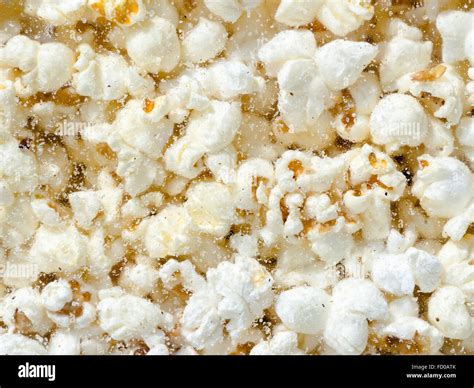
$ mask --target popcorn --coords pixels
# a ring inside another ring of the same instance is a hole
[[[353,84],[359,77],[364,69],[375,57],[378,51],[377,47],[365,42],[355,42],[337,39],[317,49],[315,56],[315,60],[321,75],[329,88],[336,91],[344,89]]]
[[[370,3],[370,1],[362,0],[353,1],[351,0],[328,0],[317,10],[317,18],[326,28],[336,35],[340,36],[344,36],[357,29],[366,21],[372,19],[374,12],[374,8]]]
[[[0,337],[0,355],[25,355],[29,356],[34,355],[46,355],[47,351],[42,344],[35,340],[27,337],[20,334],[2,334]]]
[[[13,193],[18,192],[27,192],[33,190],[38,181],[38,167],[33,155],[30,152],[21,150],[18,146],[18,143],[12,138],[3,136],[0,140],[0,175],[10,191]]]
[[[86,260],[85,256],[86,244],[85,238],[72,224],[58,230],[42,225],[38,229],[29,252],[28,259],[37,265],[39,270],[46,273],[59,271],[74,272],[84,265]]]
[[[73,298],[73,293],[71,289],[70,284],[66,281],[61,279],[61,280],[51,282],[45,286],[41,293],[42,302],[48,311],[56,312],[62,309],[66,303],[72,302]]]
[[[310,244],[306,241],[301,241],[297,244],[285,244],[278,256],[277,265],[274,274],[275,281],[278,286],[285,287],[308,285],[322,289],[334,285],[337,280],[335,271],[329,269],[325,269],[326,264],[317,259],[311,249]]]
[[[147,106],[150,100],[153,106],[154,104],[152,100],[145,99],[144,101],[136,100],[130,100],[118,114],[114,122],[115,129],[114,133],[117,132],[122,140],[130,146],[151,158],[157,158],[162,156],[162,151],[173,131],[173,123],[165,118],[161,118],[154,108],[149,112]]]
[[[430,298],[428,302],[428,318],[432,325],[436,327],[445,336],[449,338],[460,339],[466,339],[472,334],[472,320],[465,305],[465,298],[463,292],[458,288],[454,286],[444,286],[436,291]]]
[[[119,281],[119,285],[123,288],[128,290],[132,293],[141,296],[145,296],[151,293],[154,289],[155,285],[159,278],[159,274],[150,263],[145,262],[143,263],[139,263],[133,266],[126,266],[121,274]]]
[[[443,344],[444,340],[442,333],[422,319],[415,317],[403,317],[398,319],[394,322],[384,327],[382,333],[383,335],[395,337],[404,340],[415,340],[417,334],[421,339],[422,343],[427,343],[427,352],[430,354],[435,354],[439,351]]]
[[[300,355],[305,354],[298,347],[298,341],[297,334],[293,332],[289,331],[284,331],[275,334],[270,340],[266,341],[262,341],[254,346],[251,350],[249,355]]]
[[[252,71],[246,65],[239,61],[231,61],[223,60],[210,65],[207,71],[199,76],[203,78],[199,80],[205,89],[207,95],[220,99],[226,100],[234,98],[242,94],[249,94],[263,91],[265,84],[263,78],[253,76]]]
[[[258,53],[259,59],[264,63],[266,72],[269,76],[276,77],[285,63],[292,60],[303,59],[312,59],[316,52],[316,44],[314,36],[309,30],[302,29],[300,30],[285,30],[278,33],[271,40],[261,47]]]
[[[187,200],[184,206],[194,225],[200,232],[208,233],[217,237],[222,237],[227,233],[235,219],[235,208],[231,191],[225,185],[218,183],[209,183],[201,182],[190,188],[187,192]],[[209,197],[209,192],[213,193],[212,197]]]
[[[336,264],[343,259],[349,257],[354,246],[354,243],[352,235],[357,230],[357,226],[347,222],[343,217],[339,217],[334,221],[329,223],[329,225],[322,224],[312,229],[308,234],[308,238],[312,245],[312,249],[320,258],[322,260],[329,264]]]
[[[11,133],[17,129],[25,126],[27,122],[26,113],[23,108],[17,104],[16,93],[13,81],[8,80],[6,81],[0,81],[0,125],[3,127],[2,132],[9,132]]]
[[[135,25],[124,31],[125,37],[125,47],[128,54],[136,66],[145,71],[150,73],[169,72],[173,70],[179,63],[181,56],[181,51],[180,42],[177,35],[175,27],[170,21],[161,17],[155,17]]]
[[[466,209],[466,211],[452,218],[444,225],[443,230],[443,237],[449,237],[454,240],[458,241],[465,235],[469,227],[474,221],[474,201]]]
[[[356,113],[362,115],[370,115],[377,104],[382,93],[379,80],[375,74],[367,72],[363,72],[349,88],[350,93],[355,105]]]
[[[68,198],[71,205],[72,210],[74,214],[74,217],[79,226],[86,229],[91,227],[93,221],[97,216],[102,207],[98,193],[95,191],[79,191],[70,194]]]
[[[380,78],[382,86],[385,91],[393,91],[397,89],[397,80],[409,73],[420,71],[427,68],[430,63],[433,45],[431,41],[422,41],[422,35],[421,31],[413,27],[407,25],[399,19],[393,19],[389,26],[389,32],[393,38],[382,47],[380,55]]]
[[[71,80],[73,74],[74,58],[74,53],[70,48],[63,44],[54,42],[41,44],[23,35],[16,35],[9,40],[4,47],[0,48],[0,67],[18,68],[21,72],[21,76],[15,80],[15,88],[18,94],[24,97],[31,96],[38,92],[42,92],[46,93],[55,91]]]
[[[382,290],[398,296],[412,294],[416,283],[422,292],[433,292],[437,287],[440,281],[442,268],[438,259],[424,251],[414,248],[409,248],[405,253],[397,254],[386,254],[382,255],[375,260],[372,265],[372,277],[374,281]]]
[[[183,52],[183,56],[186,61],[193,63],[200,63],[205,62],[216,57],[219,53],[223,51],[227,41],[227,32],[221,23],[212,21],[202,17],[197,25],[187,33],[182,43]]]
[[[264,309],[270,306],[273,301],[272,285],[273,281],[269,273],[254,259],[236,256],[235,263],[221,262],[216,268],[212,268],[207,271],[207,287],[201,288],[191,296],[181,318],[182,334],[191,345],[198,349],[214,346],[223,340],[222,322],[227,320],[226,329],[233,340],[237,341],[244,331],[249,328],[253,320],[261,316]]]
[[[311,1],[306,1],[282,0],[279,5],[275,14],[275,20],[279,22],[287,25],[296,27],[310,23],[315,19],[318,11],[324,2],[323,0]]]
[[[373,141],[377,144],[384,145],[389,153],[393,152],[397,150],[402,146],[407,145],[411,147],[415,147],[422,143],[428,135],[429,127],[428,119],[422,107],[415,98],[403,94],[395,93],[386,96],[376,105],[370,117],[370,128]]]
[[[53,355],[77,355],[81,354],[80,345],[80,337],[75,334],[63,331],[57,331],[51,339],[49,345],[48,354]]]
[[[39,333],[41,336],[51,329],[52,323],[48,318],[39,293],[36,289],[24,287],[17,290],[6,297],[2,304],[2,310],[3,320],[7,326],[13,330],[15,328],[21,333]]]
[[[462,116],[464,101],[464,82],[453,67],[448,65],[441,64],[429,70],[424,70],[414,73],[408,76],[408,80],[400,80],[400,92],[410,91],[411,94],[418,97],[423,93],[427,93],[431,96],[441,98],[444,102],[442,106],[434,112],[434,116],[440,118],[447,118],[449,125],[457,124]]]
[[[453,11],[440,12],[436,19],[436,26],[442,38],[442,51],[443,61],[447,63],[453,63],[461,60],[468,59],[473,67],[474,65],[474,59],[472,55],[472,39],[474,16],[471,12]]]
[[[85,15],[87,0],[74,0],[66,2],[59,0],[26,0],[24,8],[26,14],[46,20],[47,22],[56,26],[73,24],[80,20]]]
[[[331,308],[329,296],[323,291],[319,289],[310,287],[295,287],[295,288],[282,292],[277,299],[275,303],[275,309],[278,316],[286,327],[293,331],[300,333],[316,335],[322,333],[325,327],[329,309]]]
[[[153,83],[151,79],[143,77],[133,68],[129,66],[123,58],[117,54],[113,53],[103,54],[98,54],[87,44],[81,44],[78,48],[79,56],[74,66],[76,73],[73,74],[72,85],[79,95],[91,97],[95,99],[108,101],[119,99],[128,93],[136,97],[141,97],[149,93],[153,90]]]
[[[455,131],[456,138],[460,144],[465,156],[469,162],[472,167],[474,164],[474,118],[465,117],[461,119],[461,120]]]
[[[375,352],[435,354],[473,352],[472,305],[474,298],[474,196],[472,112],[474,98],[473,13],[442,0],[430,0],[419,6],[352,0],[330,0],[265,2],[258,0],[171,1],[167,0],[25,0],[7,10],[0,24],[0,265],[2,272],[0,307],[0,354],[147,354],[151,355],[238,354],[367,354]]]
[[[164,157],[167,169],[185,177],[192,179],[198,175],[201,170],[195,165],[202,157],[206,152],[217,152],[228,146],[232,141],[241,123],[241,113],[239,109],[239,104],[235,102],[229,103],[215,100],[212,101],[210,109],[202,112],[193,112],[189,119],[189,123],[186,129],[186,134],[176,142],[171,145],[166,152]]]
[[[167,256],[176,256],[191,253],[192,241],[193,236],[189,233],[193,228],[193,223],[184,207],[175,205],[169,205],[156,215],[149,218],[142,223],[144,231],[144,244],[150,256],[154,258],[161,258]]]
[[[388,311],[388,307],[383,295],[371,281],[364,279],[351,278],[340,281],[334,288],[332,294],[333,308],[351,312],[361,314],[368,319],[373,320],[377,320],[384,319],[387,315]]]
[[[214,14],[222,18],[224,21],[233,23],[237,21],[243,11],[249,12],[260,5],[261,0],[204,0],[204,3],[209,10]]]
[[[368,338],[368,326],[366,318],[362,315],[344,311],[338,311],[333,309],[329,315],[324,334],[324,341],[329,346],[338,354],[349,355],[357,355],[362,353],[366,347]]]
[[[172,328],[172,318],[169,314],[165,313],[156,305],[145,299],[127,294],[121,293],[119,289],[118,295],[104,295],[104,297],[99,296],[101,300],[98,304],[99,321],[100,327],[114,339],[128,341],[135,338],[137,339],[145,337],[156,332],[158,326],[167,329]]]
[[[314,125],[321,114],[332,105],[332,93],[325,84],[324,80],[318,73],[318,68],[316,64],[313,60],[299,59],[287,61],[278,73],[278,81],[280,89],[278,103],[278,107],[282,117],[291,132],[302,132]]]
[[[451,157],[438,157],[434,158],[428,155],[424,155],[418,159],[421,166],[416,175],[412,191],[415,196],[420,199],[420,203],[424,210],[431,216],[449,218],[457,215],[464,211],[472,197],[473,178],[472,174],[467,167],[461,162]],[[444,206],[447,202],[451,206]]]

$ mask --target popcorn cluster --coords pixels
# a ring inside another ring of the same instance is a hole
[[[124,354],[147,355],[238,354],[264,355],[339,354],[474,354],[474,2],[470,0],[391,1],[351,0],[16,0],[0,3],[0,354]]]

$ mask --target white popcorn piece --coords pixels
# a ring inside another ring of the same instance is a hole
[[[28,257],[29,261],[36,264],[39,270],[47,273],[52,272],[61,271],[72,272],[77,270],[86,263],[86,239],[72,224],[58,230],[43,225],[38,229],[29,252]]]
[[[461,146],[463,152],[466,158],[470,163],[471,166],[474,166],[474,118],[470,117],[463,117],[460,122],[455,131],[456,137]]]
[[[313,34],[308,30],[300,29],[302,30],[285,30],[278,33],[271,40],[261,47],[258,53],[259,59],[264,63],[266,72],[269,76],[276,77],[285,63],[291,60],[302,59],[312,59],[316,51],[316,42]]]
[[[444,341],[444,337],[440,331],[422,319],[415,317],[401,317],[394,322],[384,327],[382,331],[384,335],[395,337],[404,340],[413,340],[417,334],[423,343],[427,343],[427,348],[426,350],[428,354],[436,354],[442,346]]]
[[[260,5],[261,0],[204,0],[204,3],[209,10],[214,14],[222,18],[224,21],[234,23],[236,22],[244,11],[249,12]]]
[[[56,312],[62,309],[66,303],[72,302],[73,298],[73,293],[70,285],[66,280],[61,279],[47,284],[41,292],[42,303],[48,311]]]
[[[249,328],[253,320],[259,317],[263,314],[263,310],[272,304],[274,296],[272,290],[273,280],[271,276],[256,260],[237,256],[234,264],[227,262],[220,263],[217,268],[208,270],[207,275],[207,279],[208,283],[220,297],[220,300],[217,307],[221,319],[229,320],[226,328],[232,338],[237,339],[245,329]]]
[[[382,94],[380,83],[377,75],[369,72],[364,72],[357,78],[356,82],[349,86],[349,90],[352,98],[354,101],[356,112],[361,115],[370,115],[377,104]]]
[[[127,93],[139,98],[149,93],[153,90],[153,81],[149,78],[143,77],[133,68],[128,65],[124,58],[119,55],[114,53],[102,54],[98,54],[87,44],[81,44],[78,48],[79,56],[74,66],[76,73],[73,74],[72,84],[79,95],[90,97],[100,100],[114,100],[122,98]]]
[[[420,199],[420,203],[424,210],[431,216],[446,218],[450,218],[463,212],[471,200],[473,191],[474,179],[472,174],[467,166],[457,159],[450,157],[432,157],[429,155],[423,155],[418,159],[421,167],[417,172],[412,190],[413,194]]]
[[[339,309],[353,313],[361,314],[368,319],[373,320],[380,320],[386,318],[388,311],[387,303],[379,289],[370,280],[364,279],[350,278],[341,281],[334,287],[332,295],[333,307],[335,309]]]
[[[427,68],[430,64],[433,45],[431,41],[422,41],[422,33],[417,29],[407,25],[399,19],[393,19],[390,24],[389,28],[389,32],[392,36],[391,40],[385,43],[381,49],[380,58],[380,78],[382,86],[385,91],[393,91],[397,89],[397,81],[403,76],[409,73],[420,71]]]
[[[374,143],[385,146],[388,152],[393,152],[397,150],[402,146],[406,145],[414,147],[422,143],[428,135],[429,129],[429,122],[426,114],[420,103],[414,98],[408,95],[397,93],[386,95],[377,105],[376,105],[370,117],[370,125],[371,135]]]
[[[180,321],[182,326],[181,333],[187,342],[197,349],[202,349],[208,347],[212,347],[223,341],[223,333],[222,322],[217,310],[218,296],[210,290],[206,291],[194,293],[189,299]]]
[[[119,281],[119,285],[123,288],[130,291],[130,292],[139,296],[145,296],[151,293],[154,289],[159,277],[158,271],[149,263],[139,263],[133,266],[126,266],[122,272]]]
[[[436,26],[442,37],[442,53],[444,62],[451,63],[465,59],[469,60],[472,66],[474,66],[474,57],[472,53],[472,42],[474,30],[474,14],[470,12],[454,11],[449,11],[441,12],[436,19]]]
[[[444,286],[436,291],[430,298],[428,302],[428,318],[432,325],[436,327],[445,336],[449,338],[460,339],[466,339],[472,334],[472,319],[470,316],[465,304],[465,297],[463,293],[459,288],[452,286]]]
[[[231,225],[235,220],[235,207],[231,190],[225,185],[215,182],[201,182],[190,188],[187,192],[187,200],[184,206],[196,229],[203,233],[208,233],[217,237],[223,237],[229,230]],[[212,196],[208,195],[212,192]]]
[[[305,241],[300,241],[300,244],[285,244],[278,256],[277,265],[274,274],[275,282],[278,286],[287,287],[309,285],[318,288],[323,289],[332,285],[337,281],[335,272],[330,269],[325,269],[326,263],[318,261],[311,249],[310,245]]]
[[[287,61],[278,73],[279,92],[278,107],[282,117],[291,132],[302,132],[315,125],[322,112],[333,105],[332,98],[332,93],[325,84],[324,80],[319,74],[317,64],[312,60],[301,59]]]
[[[270,340],[266,341],[262,341],[257,344],[251,349],[250,354],[255,356],[260,355],[301,355],[305,353],[298,348],[298,338],[296,333],[289,331],[284,331],[274,334]]]
[[[227,33],[224,27],[221,23],[212,21],[202,17],[196,26],[188,32],[182,42],[183,54],[184,60],[193,63],[200,63],[205,62],[214,58],[224,49],[227,42]]]
[[[443,237],[449,237],[452,239],[457,241],[461,240],[466,233],[469,227],[474,221],[474,202],[471,203],[464,212],[452,218],[444,225],[443,230]]]
[[[172,71],[179,63],[181,56],[181,48],[175,26],[169,21],[161,17],[155,17],[130,27],[124,31],[125,37],[125,47],[129,56],[137,67],[151,73],[168,72]]]
[[[357,29],[366,21],[372,19],[374,12],[374,8],[370,1],[364,0],[326,0],[322,6],[318,9],[317,14],[318,20],[329,30],[336,35],[340,36],[344,36]]]
[[[338,207],[336,204],[332,204],[330,197],[326,194],[319,195],[312,195],[308,196],[305,202],[305,215],[310,219],[314,218],[319,223],[325,223],[334,220],[338,217]]]
[[[194,237],[190,232],[193,228],[193,223],[184,207],[173,205],[167,205],[161,212],[154,216],[149,218],[143,223],[145,231],[144,242],[146,248],[150,256],[154,258],[161,258],[169,255],[172,256],[187,254],[192,251],[192,241]]]
[[[419,314],[419,307],[417,303],[417,299],[415,297],[407,296],[402,297],[398,298],[389,303],[390,320],[395,322],[400,319],[408,317],[412,317],[417,318]]]
[[[101,299],[97,306],[99,315],[99,323],[102,329],[106,332],[113,338],[117,340],[127,340],[143,338],[156,332],[158,326],[169,330],[172,326],[172,318],[169,314],[162,311],[158,306],[145,299],[126,294],[116,296],[106,296]]]
[[[419,97],[423,93],[427,93],[433,97],[437,97],[443,100],[443,105],[433,113],[436,118],[445,118],[450,125],[458,124],[463,112],[464,98],[464,82],[456,71],[451,65],[440,64],[432,69],[413,73],[399,80],[399,91],[404,92],[408,91],[413,95]],[[425,75],[429,77],[429,75],[435,73],[434,79],[429,79],[425,80]]]
[[[52,328],[52,323],[48,318],[47,314],[40,295],[36,289],[25,287],[26,288],[21,288],[8,295],[3,302],[2,311],[3,320],[9,328],[18,328],[20,332],[27,330],[43,335]]]
[[[29,356],[34,355],[46,355],[47,351],[42,344],[35,340],[27,337],[20,334],[2,334],[0,337],[0,355],[25,355]]]
[[[149,157],[154,159],[162,156],[162,151],[173,131],[173,123],[165,118],[160,118],[158,113],[155,109],[154,101],[146,99],[144,101],[136,100],[130,100],[118,114],[114,122],[114,133],[118,133],[122,140],[132,147]],[[153,107],[150,112],[150,107]]]
[[[315,56],[315,60],[318,67],[319,71],[325,82],[333,91],[341,90],[354,84],[361,74],[364,69],[375,57],[378,51],[377,47],[368,43],[362,42],[356,42],[339,39],[337,39],[317,49]]]
[[[445,123],[433,117],[429,117],[430,123],[430,135],[424,141],[425,147],[428,153],[434,156],[448,156],[452,154],[454,150],[454,142],[455,140],[449,125],[448,123]]]
[[[61,43],[52,42],[42,44],[23,35],[16,35],[10,39],[4,47],[0,48],[0,67],[6,67],[17,68],[21,70],[22,74],[15,82],[15,87],[18,94],[24,97],[31,96],[38,92],[42,92],[46,93],[55,91],[71,80],[73,74],[74,58],[74,52],[67,46]]]
[[[386,254],[379,257],[372,263],[372,277],[374,281],[382,290],[398,296],[412,294],[416,283],[422,292],[433,292],[438,286],[441,278],[442,266],[438,259],[424,251],[411,247],[403,254]]]
[[[78,191],[70,194],[68,198],[76,221],[79,226],[86,229],[91,227],[93,221],[97,216],[102,207],[98,193],[95,191]]]
[[[329,315],[324,334],[325,343],[333,349],[337,354],[348,355],[357,355],[362,353],[366,347],[368,338],[368,326],[366,318],[362,315],[354,313],[333,309]]]
[[[197,76],[203,88],[207,95],[220,99],[226,100],[234,98],[242,94],[248,94],[262,92],[265,86],[265,82],[263,78],[254,76],[251,69],[243,63],[239,61],[223,60],[215,63],[208,67],[206,71],[202,73],[198,73]]]
[[[354,242],[352,234],[357,231],[358,227],[352,223],[348,223],[343,217],[338,217],[332,224],[328,225],[323,224],[312,229],[308,234],[308,239],[311,243],[313,252],[319,256],[321,260],[322,260],[329,264],[336,264],[343,259],[349,257],[354,246]]]
[[[62,218],[60,216],[57,211],[53,208],[50,202],[44,199],[36,199],[31,202],[31,206],[34,213],[40,222],[48,226],[54,227],[58,227],[62,226],[63,222]]]
[[[166,152],[164,157],[167,169],[185,177],[192,179],[198,175],[201,169],[195,165],[206,152],[217,152],[228,146],[232,141],[240,125],[242,115],[240,111],[239,103],[235,102],[230,103],[222,101],[213,100],[209,109],[202,112],[194,111],[189,118],[189,123],[186,129],[186,134],[181,138],[170,146]]]
[[[191,262],[187,260],[179,263],[176,259],[170,259],[159,269],[159,276],[164,285],[167,289],[172,289],[178,285],[182,285],[184,289],[191,292],[195,292],[203,289],[206,287],[206,283],[203,277],[198,274]]]
[[[324,0],[307,1],[289,0],[282,0],[277,9],[275,15],[275,20],[284,24],[295,27],[311,23],[316,17],[318,10],[324,4]]]
[[[18,146],[18,144],[14,139],[6,138],[0,139],[0,175],[4,181],[8,184],[8,189],[13,192],[21,192],[32,191],[38,181],[38,168],[33,155],[29,152],[22,151]]]
[[[217,181],[227,185],[234,183],[236,179],[237,153],[234,147],[230,146],[225,149],[216,153],[208,154],[205,162],[207,167],[212,173]]]
[[[52,337],[49,343],[48,350],[48,354],[53,355],[79,355],[81,351],[80,342],[80,337],[75,333],[64,331],[57,331]]]
[[[24,127],[27,123],[26,113],[23,107],[17,104],[16,92],[15,87],[13,82],[9,80],[0,81],[0,124],[4,131],[11,133],[19,128]]]
[[[24,10],[26,14],[43,19],[56,26],[66,25],[70,25],[75,23],[85,16],[87,9],[87,0],[74,0],[65,2],[60,0],[27,0],[24,6]]]
[[[146,13],[146,8],[141,0],[88,0],[89,7],[99,15],[105,17],[109,20],[124,26],[130,26],[145,19]]]
[[[331,305],[329,296],[322,290],[312,287],[295,287],[295,288],[282,292],[278,297],[275,303],[275,310],[278,316],[286,327],[295,332],[314,335],[321,334],[324,330]]]

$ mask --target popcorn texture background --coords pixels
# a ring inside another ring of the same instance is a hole
[[[468,0],[2,0],[0,12],[0,354],[132,354],[137,355],[248,354],[474,354],[474,1]]]

